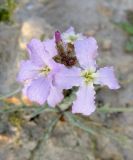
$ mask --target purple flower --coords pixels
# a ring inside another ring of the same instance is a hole
[[[62,40],[61,37],[61,33],[58,31],[56,31],[55,34],[55,39],[56,43],[60,42]]]
[[[29,56],[29,60],[23,61],[21,62],[20,71],[17,78],[18,81],[24,84],[24,87],[23,92],[30,100],[38,103],[42,105],[43,104],[47,101],[47,102],[50,106],[55,107],[63,98],[62,90],[58,88],[55,84],[54,79],[56,75],[60,70],[63,66],[63,65],[57,63],[51,58],[58,54],[57,53],[56,46],[54,40],[49,40],[42,42],[38,40],[34,39],[27,45]]]
[[[106,85],[107,86],[111,89],[116,89],[120,88],[116,78],[115,77],[113,67],[106,67],[98,69],[96,63],[96,57],[98,56],[97,49],[98,48],[96,40],[94,38],[90,37],[85,39],[76,41],[74,44],[76,54],[80,67],[73,67],[70,69],[66,68],[62,68],[62,71],[57,74],[56,77],[56,84],[61,87],[65,89],[69,89],[73,87],[74,86],[79,86],[79,89],[76,94],[77,96],[76,100],[73,102],[72,111],[74,113],[81,113],[84,115],[89,115],[93,112],[94,112],[96,108],[95,103],[95,95],[94,84]]]
[[[88,38],[80,34],[76,34],[73,27],[70,27],[67,31],[62,34],[58,31],[55,32],[55,36],[51,39],[42,42],[38,40],[34,39],[29,43],[27,47],[29,55],[29,59],[21,62],[20,72],[19,73],[17,79],[20,82],[24,85],[23,93],[32,101],[36,102],[42,105],[47,101],[50,107],[55,107],[63,98],[63,92],[62,94],[63,89],[69,89],[75,86],[79,88],[76,94],[78,96],[73,103],[72,108],[72,113],[80,113],[84,115],[89,115],[96,110],[95,101],[95,94],[94,85],[98,85],[107,86],[111,89],[116,89],[120,88],[114,73],[113,67],[104,67],[99,69],[96,63],[96,61],[98,54],[97,50],[98,48],[96,40],[92,37]]]
[[[62,38],[64,43],[68,43],[75,44],[73,43],[77,40],[81,40],[85,38],[81,33],[76,34],[74,28],[72,27],[70,27],[67,31],[62,34]]]

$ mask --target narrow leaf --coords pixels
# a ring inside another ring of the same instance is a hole
[[[44,140],[47,140],[50,136],[56,125],[61,116],[62,115],[59,115],[55,117],[49,122],[46,132],[44,132]]]
[[[4,95],[0,95],[0,100],[2,100],[9,97],[13,96],[20,92],[22,88],[20,87],[18,88],[14,91],[11,92]]]
[[[83,124],[83,122],[82,122],[77,119],[79,117],[74,116],[73,114],[69,112],[65,112],[64,114],[67,118],[70,123],[75,126],[85,131],[90,134],[95,135],[96,135],[96,132],[91,128]]]
[[[107,105],[106,105],[102,107],[97,109],[97,112],[106,113],[110,113],[123,112],[133,112],[133,107],[128,108],[124,108],[123,106],[123,108],[119,107],[113,108],[115,107],[110,107]]]

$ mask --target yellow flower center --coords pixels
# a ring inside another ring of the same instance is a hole
[[[40,68],[40,73],[46,76],[48,75],[48,73],[52,70],[47,66],[43,67],[41,70]]]
[[[96,76],[96,73],[93,71],[87,70],[85,70],[81,72],[81,77],[85,78],[84,79],[84,82],[87,84],[92,83],[94,80]]]

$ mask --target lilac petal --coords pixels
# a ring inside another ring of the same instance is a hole
[[[22,90],[22,94],[27,97],[27,91],[30,86],[32,81],[26,81],[28,82],[24,83],[24,88]]]
[[[52,79],[54,82],[55,75],[59,72],[64,68],[64,65],[57,63],[52,59],[50,59],[47,63],[47,64],[51,70],[48,75],[47,75],[51,82]]]
[[[80,71],[80,69],[76,67],[71,67],[73,68],[69,69],[65,67],[64,68],[59,71],[61,72],[58,72],[55,76],[55,82],[57,86],[63,89],[69,89],[73,87],[74,86],[79,86],[82,80],[80,76],[81,69]]]
[[[115,76],[113,67],[103,67],[105,68],[100,68],[97,72],[97,77],[95,81],[96,84],[106,85],[111,89],[119,89],[120,87],[117,80]]]
[[[44,47],[46,52],[47,52],[47,56],[50,58],[51,58],[57,55],[57,53],[56,44],[54,39],[50,39],[52,40],[47,40],[43,42]]]
[[[27,85],[26,84],[22,90],[23,95],[27,97],[27,90],[29,86]]]
[[[21,82],[31,79],[32,79],[37,76],[38,71],[38,67],[34,65],[31,61],[27,60],[28,61],[22,61],[20,67],[20,71],[17,78],[18,81]]]
[[[62,38],[64,43],[66,44],[69,43],[73,44],[78,40],[82,40],[86,38],[86,37],[81,34],[82,33],[77,33],[76,35],[74,28],[72,27],[69,28],[69,29],[62,34]]]
[[[67,34],[65,33],[70,34],[75,34],[74,26],[73,28],[72,26],[63,33]]]
[[[62,101],[63,97],[64,97],[62,93],[62,90],[61,90],[54,86],[52,86],[50,90],[50,93],[47,100],[48,104],[52,107],[55,107],[58,103]]]
[[[48,65],[55,73],[59,72],[62,68],[63,70],[65,66],[63,64],[57,63],[52,59],[50,61],[49,59]]]
[[[77,98],[73,103],[72,109],[72,113],[80,113],[87,116],[88,115],[92,114],[92,112],[94,112],[96,108],[95,103],[95,93],[94,88],[95,87],[91,86],[84,85],[80,87],[77,93]]]
[[[96,40],[92,37],[88,38],[82,40],[79,40],[74,43],[76,55],[78,60],[80,64],[84,69],[92,67],[90,68],[94,67],[95,69],[96,64],[96,60],[95,60],[98,54],[97,55],[97,50],[98,48]]]
[[[44,104],[47,98],[50,91],[50,84],[48,80],[49,79],[47,79],[43,77],[42,77],[40,78],[39,78],[35,80],[32,81],[30,86],[28,87],[27,91],[27,95],[30,100],[38,103],[41,105]]]
[[[40,66],[44,65],[45,61],[46,54],[44,48],[43,44],[40,40],[34,39],[31,40],[31,41],[27,46],[29,54],[30,60],[37,65]]]

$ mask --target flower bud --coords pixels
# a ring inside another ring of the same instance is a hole
[[[56,43],[60,42],[61,40],[61,33],[58,31],[56,31],[55,34],[55,39]]]

